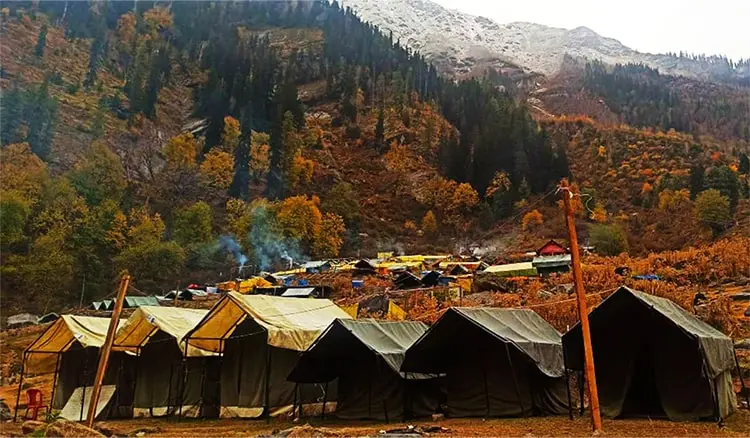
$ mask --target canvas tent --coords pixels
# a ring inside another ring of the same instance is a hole
[[[447,414],[452,417],[493,416],[515,416],[535,414],[559,414],[567,411],[562,345],[559,333],[537,314],[529,309],[461,308],[454,307],[447,310],[431,328],[408,349],[401,370],[405,372],[444,373],[447,392]]]
[[[281,413],[289,409],[294,401],[295,385],[285,379],[297,361],[299,352],[306,350],[326,327],[336,318],[349,319],[349,315],[328,299],[304,299],[255,295],[243,295],[231,292],[219,300],[203,319],[186,337],[186,343],[190,346],[222,355],[220,394],[222,417],[256,417]],[[324,396],[320,387],[308,387],[301,390],[300,398],[303,403],[313,403]]]
[[[610,417],[647,415],[651,417],[665,415],[672,420],[694,420],[705,418],[728,417],[735,409],[735,395],[732,387],[731,370],[734,366],[734,353],[731,339],[694,316],[670,300],[650,295],[625,287],[621,287],[591,311],[589,317],[601,411],[604,416]],[[583,370],[582,338],[580,328],[577,324],[563,336],[568,369]]]
[[[110,318],[103,318],[69,315],[62,315],[41,334],[24,352],[22,374],[19,383],[19,398],[24,376],[54,373],[51,408],[60,410],[67,404],[78,387],[81,394],[86,394],[86,388],[93,385],[99,358],[99,349],[103,345],[110,322]],[[105,415],[116,417],[130,417],[133,397],[134,367],[133,358],[122,352],[113,352],[104,379],[104,385],[114,385],[116,390],[110,404],[104,411]],[[79,418],[85,418],[87,404],[84,396],[79,402]]]
[[[126,351],[138,356],[133,412],[134,417],[171,415],[176,414],[195,417],[201,415],[201,407],[212,408],[211,403],[203,403],[204,400],[215,401],[218,397],[218,384],[211,386],[211,380],[204,377],[208,367],[216,367],[217,363],[211,363],[211,357],[218,354],[191,347],[185,349],[182,343],[185,334],[198,324],[208,312],[207,310],[195,309],[142,306],[133,313],[118,331],[113,347],[114,351]],[[214,402],[213,406],[217,407],[218,403]]]
[[[434,376],[399,372],[405,352],[428,328],[424,323],[411,321],[388,321],[364,319],[360,320],[335,320],[300,357],[298,364],[289,375],[289,380],[298,383],[325,383],[338,378],[338,394],[336,414],[339,418],[388,420],[395,418],[432,415],[437,409],[439,396]]]

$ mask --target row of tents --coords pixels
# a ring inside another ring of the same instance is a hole
[[[120,323],[97,412],[110,417],[181,415],[195,417],[259,417],[334,412],[338,418],[388,420],[442,413],[452,417],[484,417],[564,414],[572,410],[569,374],[575,373],[582,384],[583,356],[580,328],[576,326],[562,336],[536,313],[528,309],[476,308],[449,308],[432,327],[413,321],[355,320],[328,299],[309,300],[229,292],[209,310],[142,306]],[[610,417],[637,415],[664,416],[676,420],[724,418],[733,412],[736,404],[731,375],[736,360],[731,339],[668,300],[622,287],[591,311],[590,320],[602,413]],[[23,374],[55,373],[52,407],[71,420],[85,419],[98,357],[109,321],[105,318],[64,315],[25,350]]]

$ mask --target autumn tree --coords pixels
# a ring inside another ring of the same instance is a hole
[[[590,227],[589,238],[589,242],[595,249],[597,253],[608,256],[615,256],[628,251],[628,244],[625,232],[619,225],[594,224]]]
[[[342,217],[347,224],[351,226],[359,220],[360,212],[360,205],[359,198],[353,186],[347,182],[343,181],[339,181],[328,191],[326,196],[322,201],[321,206],[324,211],[334,213]]]
[[[485,193],[485,198],[491,207],[495,217],[505,217],[511,214],[513,207],[513,202],[512,183],[507,172],[496,172]]]
[[[212,241],[213,237],[212,229],[213,227],[213,213],[210,206],[206,203],[201,201],[181,209],[176,212],[174,216],[172,230],[172,238],[182,246],[193,246],[207,243]]]
[[[597,202],[595,206],[592,214],[591,219],[599,223],[606,223],[608,219],[608,215],[607,211],[601,202]]]
[[[312,242],[320,231],[323,218],[319,208],[320,201],[317,197],[309,198],[305,195],[301,195],[287,198],[278,202],[276,217],[277,224],[282,234],[287,237],[301,241]]]
[[[731,211],[729,198],[716,189],[709,189],[702,192],[696,197],[695,204],[695,216],[703,225],[712,230],[715,236],[719,234],[731,224]]]
[[[117,202],[122,198],[127,185],[122,165],[119,157],[115,154],[105,145],[99,142],[94,142],[91,147],[75,165],[68,177],[75,188],[86,200],[89,205],[97,205],[106,200],[111,200]]]
[[[221,150],[233,155],[240,141],[240,124],[238,120],[230,116],[226,116],[224,119],[223,131],[221,135]]]
[[[251,222],[251,210],[248,204],[243,200],[232,198],[227,201],[225,209],[227,225],[227,229],[233,237],[241,242],[245,241],[250,230]]]
[[[228,189],[232,183],[234,174],[234,159],[232,155],[224,150],[214,148],[204,156],[204,160],[200,165],[200,173],[204,181],[210,186],[223,190]]]
[[[251,178],[257,183],[259,182],[267,176],[269,169],[269,135],[266,133],[262,133],[253,131],[251,139],[250,160],[249,166]]]
[[[320,229],[313,242],[313,255],[318,258],[333,258],[338,257],[343,241],[343,236],[346,230],[345,224],[342,217],[334,213],[325,213],[322,219]]]
[[[24,200],[30,204],[36,201],[39,197],[43,186],[49,178],[49,174],[46,164],[36,155],[32,153],[28,143],[19,143],[15,144],[11,144],[0,149],[0,161],[2,164],[2,172],[0,172],[0,188],[3,193],[12,192],[18,193]]]
[[[195,166],[197,157],[199,150],[199,145],[192,133],[182,133],[170,138],[164,148],[164,153],[166,157],[168,164],[178,167],[190,167]]]
[[[536,208],[523,216],[522,221],[522,227],[523,231],[531,230],[543,224],[543,215]]]
[[[426,235],[431,236],[437,232],[438,226],[437,220],[433,212],[430,209],[423,217],[421,223],[422,230]]]
[[[715,189],[728,198],[731,212],[735,211],[739,200],[740,183],[737,174],[727,166],[717,166],[709,169],[705,178],[705,186],[709,189]]]

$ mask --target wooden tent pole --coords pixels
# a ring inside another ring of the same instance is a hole
[[[99,361],[91,398],[89,405],[87,420],[87,427],[93,428],[94,419],[104,377],[118,326],[119,319],[122,309],[127,289],[131,278],[128,274],[124,274],[121,279],[116,301],[113,310],[105,342],[100,352]]]
[[[596,382],[594,361],[588,315],[585,292],[584,290],[580,256],[579,251],[574,219],[574,214],[570,201],[573,195],[568,184],[567,179],[562,179],[560,187],[566,212],[566,220],[570,243],[570,250],[572,262],[572,268],[577,299],[583,339],[585,366],[588,384],[590,400],[593,430],[596,432],[600,431],[602,426],[601,420],[597,386]]]

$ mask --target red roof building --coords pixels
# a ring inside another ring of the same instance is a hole
[[[543,256],[562,255],[569,253],[568,249],[563,246],[555,241],[551,240],[545,244],[540,248],[536,251],[539,256]]]

